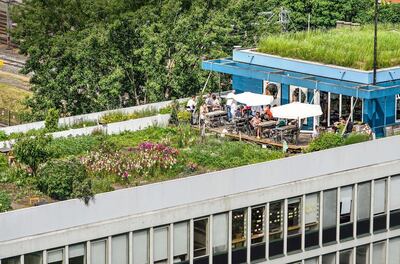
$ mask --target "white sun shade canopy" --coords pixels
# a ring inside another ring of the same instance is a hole
[[[271,111],[274,118],[296,119],[304,119],[304,118],[320,116],[322,115],[322,111],[320,105],[310,104],[296,102],[288,104],[271,108]]]
[[[230,97],[236,101],[242,104],[244,104],[248,106],[262,106],[269,105],[274,101],[274,97],[269,95],[265,95],[248,92],[243,92],[245,93],[231,95]]]

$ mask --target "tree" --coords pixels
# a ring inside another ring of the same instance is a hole
[[[57,109],[51,108],[50,108],[47,113],[45,121],[45,127],[48,132],[53,132],[57,130],[58,128],[59,113]]]
[[[13,152],[15,156],[17,161],[27,166],[31,169],[33,175],[35,176],[40,164],[44,163],[52,157],[52,153],[49,147],[49,143],[53,140],[51,136],[47,136],[43,134],[41,134],[34,137],[26,137],[18,139],[14,147]]]

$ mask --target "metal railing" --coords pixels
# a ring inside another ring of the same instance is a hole
[[[4,108],[0,108],[0,126],[9,126],[21,124],[23,123],[20,119],[18,113]]]

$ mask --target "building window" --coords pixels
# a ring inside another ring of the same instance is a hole
[[[287,217],[287,236],[288,234],[287,243],[287,252],[291,252],[302,249],[301,248],[301,198],[294,198],[288,200]]]
[[[364,245],[356,248],[356,264],[368,264],[370,263],[369,258],[369,245]]]
[[[265,229],[265,206],[259,206],[261,207],[256,207],[251,209],[251,260],[252,262],[261,259],[265,259],[265,233],[264,235]]]
[[[334,190],[324,191],[323,194],[323,243],[325,244],[329,243],[336,242],[336,238],[337,212],[337,191],[336,189]]]
[[[400,176],[396,176],[391,178],[390,185],[390,226],[391,228],[398,227],[400,226],[400,196],[398,192],[399,192],[400,188]]]
[[[346,239],[353,237],[353,208],[352,210],[353,202],[353,186],[348,186],[346,187],[342,187],[340,190],[340,238],[341,240]]]
[[[20,256],[16,256],[18,257],[6,258],[8,259],[2,259],[1,262],[3,264],[19,264],[21,263],[20,260],[21,259]]]
[[[353,250],[344,250],[346,251],[341,251],[339,254],[339,264],[353,264]]]
[[[322,264],[336,264],[336,253],[332,253],[332,254],[323,255],[322,258]]]
[[[246,248],[247,244],[246,238],[247,228],[247,209],[240,209],[238,210],[232,211],[232,263],[242,263],[246,261],[247,257],[247,252]]]
[[[354,108],[353,113],[353,121],[356,122],[363,122],[363,99],[359,98],[352,97],[353,101]]]
[[[386,262],[386,242],[384,241],[382,242],[378,242],[373,244],[373,250],[372,263],[375,264],[385,264]]]
[[[371,194],[371,182],[366,182],[368,183],[364,183],[358,184],[357,193],[357,236],[368,234],[370,233],[370,216]]]
[[[400,94],[396,95],[396,107],[395,112],[396,118],[396,122],[400,121]]]
[[[173,253],[174,257],[173,261],[174,263],[178,263],[183,262],[189,260],[189,223],[187,222],[183,222],[181,223],[177,223],[173,225],[174,230],[173,235]]]
[[[386,195],[387,183],[386,179],[382,179],[384,180],[379,180],[375,181],[374,194],[374,218],[373,227],[374,232],[384,230],[386,230]]]
[[[400,262],[400,237],[398,237],[389,240],[389,256],[388,254],[389,259],[388,264],[399,264]]]
[[[283,254],[283,201],[276,202],[271,202],[269,210],[269,257],[277,256]]]
[[[24,263],[31,264],[42,264],[43,260],[43,252],[34,252],[36,253],[32,253],[25,255],[24,256]],[[70,262],[71,264],[71,261]]]
[[[133,232],[132,244],[133,248],[133,264],[148,264],[149,262],[149,234],[148,230],[141,230],[143,231],[139,231]]]
[[[309,259],[306,259],[304,262],[304,264],[318,264],[319,263],[319,259],[317,258],[313,258]]]
[[[113,264],[128,264],[128,258],[129,260],[128,251],[128,235],[124,234],[125,235],[121,235],[112,237],[111,244],[112,250],[111,255]]]
[[[274,101],[272,102],[272,106],[277,105],[281,105],[281,84],[267,81],[264,81],[264,85],[263,94],[268,95],[270,95],[274,97]]]
[[[47,252],[47,263],[50,264],[63,264],[64,262],[64,250],[62,249],[55,249],[57,250],[52,250]]]
[[[73,245],[69,246],[68,250],[69,258],[69,264],[85,264],[86,254],[86,248],[85,244],[76,244],[78,245]]]
[[[225,214],[213,215],[213,230],[212,228],[213,235],[213,263],[228,263],[228,249],[229,237],[228,239],[229,233],[229,228],[228,226],[229,216],[226,212]]]
[[[107,262],[107,240],[105,239],[97,241],[95,241],[91,242],[91,264],[106,264]]]
[[[290,86],[290,102],[296,102],[307,103],[307,93],[308,89],[307,88],[303,88],[295,86]]]
[[[305,248],[311,248],[319,245],[319,224],[320,210],[319,193],[311,194],[306,196],[305,207]]]
[[[341,115],[343,118],[347,118],[349,117],[351,113],[352,103],[352,97],[350,96],[345,95],[341,95]]]
[[[167,227],[159,227],[161,228],[156,228],[154,229],[153,240],[153,259],[155,264],[167,264],[168,262],[169,236],[169,228]]]
[[[209,247],[208,244],[209,246],[208,218],[202,218],[204,219],[199,219],[194,221],[194,231],[193,236],[194,234],[194,258],[206,256],[210,253],[208,251]]]

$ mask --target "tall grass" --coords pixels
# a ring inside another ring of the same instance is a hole
[[[369,70],[373,69],[373,39],[374,35],[373,26],[369,25],[358,28],[348,28],[334,29],[326,31],[319,30],[311,32],[300,32],[271,36],[261,39],[258,47],[258,51],[279,56],[330,64],[364,70]],[[400,25],[390,25],[386,24],[380,26],[378,33],[378,68],[386,68],[400,65]]]

